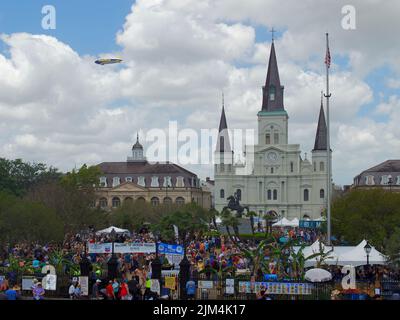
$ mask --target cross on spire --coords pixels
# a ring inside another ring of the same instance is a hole
[[[272,29],[270,31],[272,35],[272,43],[274,40],[274,33],[277,31],[273,29],[275,28],[272,27]]]

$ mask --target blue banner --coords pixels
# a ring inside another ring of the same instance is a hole
[[[175,244],[158,243],[158,252],[161,254],[172,254],[183,255],[183,246]]]
[[[302,228],[314,228],[314,229],[322,227],[321,226],[322,221],[314,221],[304,220],[300,220],[299,223],[299,227]]]

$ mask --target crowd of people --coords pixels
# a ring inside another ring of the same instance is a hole
[[[165,290],[156,294],[150,289],[151,283],[152,263],[156,257],[156,253],[134,253],[116,254],[118,278],[111,280],[107,278],[106,273],[111,253],[96,254],[88,252],[86,243],[105,243],[113,241],[119,243],[133,242],[154,243],[156,238],[146,228],[139,232],[128,234],[119,234],[112,240],[108,234],[97,234],[93,231],[66,236],[62,244],[49,243],[44,245],[24,243],[20,243],[13,246],[1,247],[0,254],[0,267],[9,267],[13,264],[19,264],[10,269],[0,281],[0,291],[7,299],[12,300],[20,298],[21,290],[18,284],[18,269],[31,268],[36,278],[43,276],[42,269],[52,263],[52,253],[61,252],[64,260],[71,262],[63,265],[63,272],[69,275],[70,281],[67,294],[70,299],[81,299],[84,295],[81,284],[78,279],[80,271],[79,264],[84,259],[88,259],[92,267],[89,276],[89,294],[92,299],[125,300],[139,300],[158,299],[164,296],[171,296],[171,291]],[[190,280],[187,285],[186,290],[189,297],[196,294],[196,283],[193,279],[199,279],[199,274],[216,277],[221,274],[231,275],[249,272],[252,262],[229,237],[223,236],[207,236],[197,237],[188,241],[186,245],[186,255],[190,263]],[[273,228],[273,234],[276,239],[295,239],[302,243],[310,244],[324,236],[318,231],[313,229],[291,228]],[[398,274],[385,267],[357,268],[357,279],[367,279],[371,281],[376,281],[381,279],[398,277]],[[44,299],[45,291],[40,281],[36,281],[31,289],[33,299]],[[167,260],[167,256],[159,255],[163,269],[175,269],[177,266]],[[329,267],[335,281],[340,281],[343,275],[338,267]],[[257,241],[247,240],[241,244],[250,249],[257,247]],[[273,260],[269,263],[271,273],[275,273]],[[73,271],[71,265],[78,266]],[[269,259],[267,249],[265,258]]]

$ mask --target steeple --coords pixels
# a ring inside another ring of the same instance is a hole
[[[224,94],[222,94],[222,111],[220,119],[219,130],[216,147],[216,152],[231,152],[230,140],[229,139],[228,128],[225,114],[224,105]]]
[[[267,74],[265,85],[263,88],[263,92],[262,111],[270,112],[273,111],[280,111],[284,110],[283,99],[283,93],[284,87],[280,85],[280,80],[277,62],[275,50],[274,41],[272,41]]]
[[[321,94],[321,103],[319,117],[314,147],[313,151],[317,151],[319,150],[326,151],[327,149],[327,128],[326,124],[324,111],[323,106],[323,100],[322,91]]]

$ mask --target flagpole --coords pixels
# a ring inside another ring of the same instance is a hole
[[[329,91],[329,73],[330,61],[329,42],[328,33],[326,33],[326,57],[325,61],[326,67],[326,95],[325,93],[326,101],[327,125],[327,153],[328,157],[327,162],[327,245],[331,245],[331,185],[332,187],[331,178],[332,177],[331,170],[332,172],[331,165],[331,159],[330,136],[330,122],[329,103],[329,99],[331,95]]]

